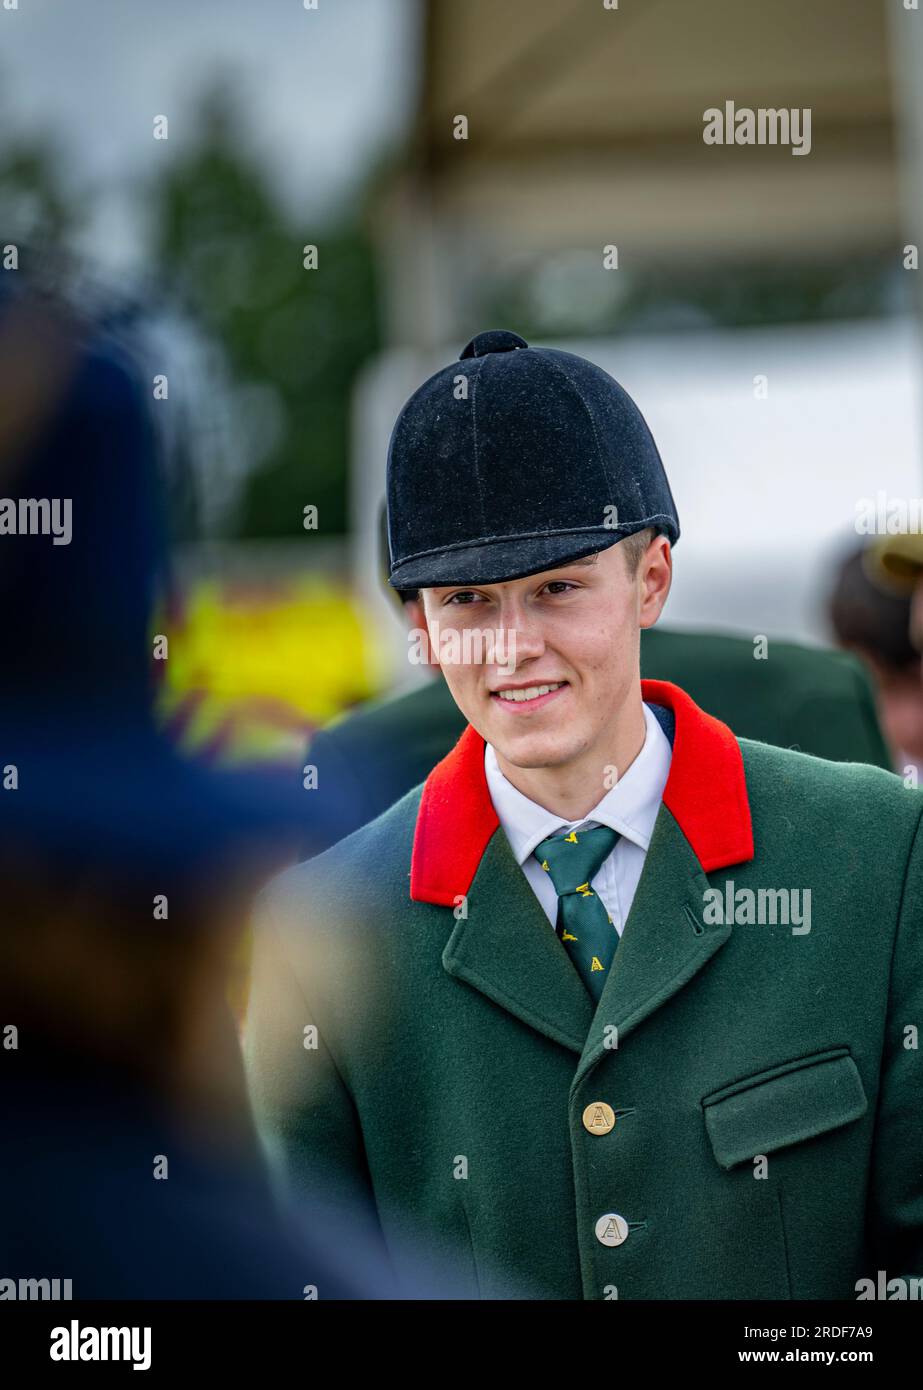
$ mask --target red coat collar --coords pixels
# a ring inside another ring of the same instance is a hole
[[[674,756],[662,799],[684,833],[705,873],[752,859],[754,853],[751,821],[741,753],[736,739],[728,726],[701,710],[683,690],[668,681],[641,680],[642,699],[669,707],[675,715]],[[499,823],[488,790],[484,768],[484,739],[469,725],[451,752],[431,772],[425,784],[418,814],[412,857],[410,895],[413,900],[449,906],[468,891],[487,845]]]

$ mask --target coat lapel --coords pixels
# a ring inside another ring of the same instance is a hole
[[[463,980],[538,1031],[581,1055],[594,1013],[592,1001],[515,858],[502,829],[497,829],[490,839],[467,895],[467,916],[457,922],[442,957],[447,973]]]
[[[422,794],[415,833],[410,886],[411,899],[453,908],[465,903],[442,956],[445,969],[550,1038],[580,1054],[579,1079],[613,1042],[607,1026],[616,1025],[618,1042],[687,983],[728,939],[730,926],[709,926],[702,922],[706,873],[754,858],[752,831],[740,748],[732,732],[669,682],[641,681],[643,700],[671,711],[675,726],[670,774],[635,898],[596,1014],[591,1000],[514,858],[490,799],[483,766],[484,741],[469,725],[453,751],[429,775]]]
[[[733,930],[729,924],[709,925],[703,922],[704,892],[711,886],[673,814],[662,804],[655,826],[641,878],[598,1006],[585,1039],[585,1046],[575,1081],[576,1085],[607,1050],[621,1045],[631,1031],[684,987],[725,943]]]

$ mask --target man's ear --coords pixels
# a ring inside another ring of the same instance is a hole
[[[415,664],[428,664],[439,667],[437,650],[434,644],[430,641],[428,625],[422,591],[418,591],[418,597],[404,603],[404,608],[408,626],[408,635],[410,642],[410,649]]]
[[[640,588],[639,625],[641,629],[654,627],[665,605],[672,583],[672,555],[669,539],[662,534],[654,538],[643,556],[639,565],[638,576]]]
[[[409,628],[424,627],[426,623],[423,600],[418,591],[418,596],[405,602],[404,608]]]

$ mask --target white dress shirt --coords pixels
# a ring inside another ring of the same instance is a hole
[[[670,768],[672,753],[670,742],[652,711],[643,703],[646,730],[644,745],[628,769],[582,821],[568,822],[529,799],[508,781],[499,766],[494,748],[485,744],[485,769],[490,797],[514,855],[553,927],[556,923],[558,899],[551,877],[543,871],[533,853],[539,842],[554,833],[605,825],[619,832],[621,837],[590,883],[604,904],[619,936],[627,919],[639,881]]]

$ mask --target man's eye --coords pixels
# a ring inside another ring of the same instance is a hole
[[[476,599],[477,595],[472,591],[460,591],[450,595],[446,601],[448,603],[459,603],[464,604],[469,603]]]
[[[566,581],[550,581],[545,587],[547,592],[552,593],[559,593],[568,591],[576,587],[572,584]]]

